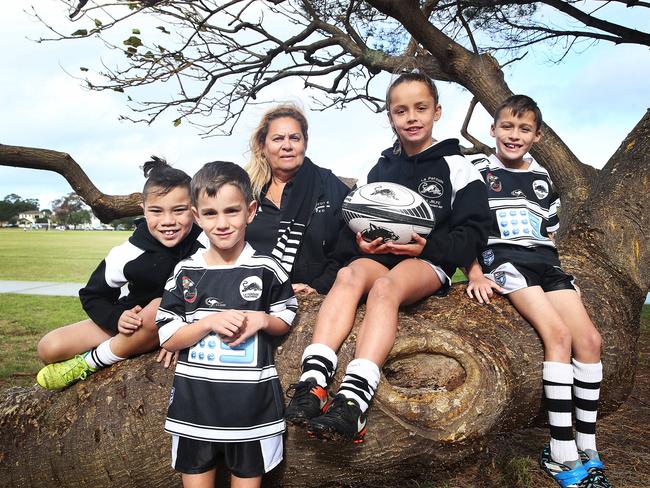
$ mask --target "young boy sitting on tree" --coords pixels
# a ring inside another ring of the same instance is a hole
[[[551,434],[550,444],[543,449],[540,459],[540,466],[564,488],[609,488],[596,447],[595,430],[600,383],[602,379],[601,338],[585,309],[575,286],[573,277],[562,270],[553,237],[559,226],[558,212],[559,198],[546,170],[526,154],[541,137],[542,115],[536,103],[528,96],[516,95],[504,101],[496,110],[490,132],[496,141],[496,155],[474,161],[486,183],[493,222],[487,247],[469,268],[467,294],[487,304],[494,290],[505,295],[524,318],[530,322],[542,339],[544,347],[543,382]],[[573,406],[576,416],[574,440],[572,421]]]
[[[287,273],[273,258],[257,254],[245,240],[246,227],[255,216],[256,204],[247,172],[233,163],[216,162],[206,164],[192,179],[192,212],[210,241],[210,246],[177,265],[165,288],[157,317],[161,345],[169,351],[180,351],[164,430],[172,434],[172,466],[182,473],[183,486],[213,488],[215,481],[217,461],[222,457],[231,472],[231,487],[260,487],[262,475],[272,469],[282,460],[283,444],[282,435],[285,429],[283,395],[273,361],[273,336],[286,334],[295,316],[297,304]]]
[[[196,240],[201,231],[193,222],[190,194],[190,178],[185,172],[171,167],[162,159],[154,157],[143,165],[146,180],[143,190],[143,203],[144,221],[140,222],[128,241],[112,249],[92,274],[87,284],[79,293],[82,305],[89,318],[51,331],[40,340],[37,347],[39,357],[47,365],[37,373],[37,384],[48,389],[61,389],[87,377],[94,372],[129,357],[151,351],[158,346],[157,328],[155,324],[155,316],[167,279],[177,263],[195,252],[202,245]],[[128,294],[121,297],[121,288],[128,283]],[[171,353],[164,359],[167,367],[171,359]],[[167,352],[161,351],[159,362]]]

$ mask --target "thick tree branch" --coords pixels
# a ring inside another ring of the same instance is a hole
[[[6,166],[53,171],[64,177],[75,191],[93,211],[102,222],[107,223],[117,218],[142,214],[141,203],[143,198],[139,192],[120,196],[106,195],[98,190],[83,170],[69,154],[50,150],[6,145],[0,144],[0,165]]]

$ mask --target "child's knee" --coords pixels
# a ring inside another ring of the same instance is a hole
[[[383,301],[392,299],[395,295],[395,282],[389,277],[385,276],[379,278],[374,282],[372,287],[368,295],[368,300],[378,299]]]
[[[550,352],[570,357],[571,353],[573,340],[572,338],[571,331],[562,322],[557,324],[553,325],[543,339],[545,349]]]
[[[334,286],[338,288],[354,288],[362,286],[362,283],[360,278],[353,268],[347,266],[340,269],[337,274]]]
[[[56,339],[50,334],[45,334],[39,341],[37,345],[37,353],[42,362],[49,364],[56,361],[58,357],[60,347],[59,346]]]
[[[600,355],[602,344],[602,337],[595,327],[593,327],[588,331],[586,331],[579,336],[576,346],[580,348],[580,353],[588,355],[592,358],[600,357]]]

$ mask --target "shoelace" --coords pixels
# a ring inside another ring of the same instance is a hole
[[[307,395],[304,394],[304,392],[308,392],[311,388],[310,384],[306,382],[301,382],[295,383],[289,385],[285,392],[288,398],[292,399],[297,402],[307,399]]]
[[[348,401],[345,397],[335,397],[325,415],[336,419],[338,420],[347,421],[351,420],[345,414],[349,411],[344,408],[337,408],[343,405]]]
[[[73,365],[74,366],[69,367],[66,371],[62,373],[62,377],[64,378],[66,382],[70,381],[76,378],[75,372],[79,366],[79,361]],[[86,370],[77,376],[81,380],[85,380],[88,374]],[[76,354],[75,359],[85,361],[82,356]]]

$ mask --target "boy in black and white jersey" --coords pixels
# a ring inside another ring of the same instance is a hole
[[[486,183],[493,220],[487,246],[468,270],[469,282],[466,293],[480,302],[488,302],[494,290],[507,296],[515,307],[539,333],[544,345],[543,381],[550,426],[551,442],[543,451],[540,460],[541,467],[563,487],[592,488],[609,487],[596,447],[595,428],[602,369],[600,359],[601,337],[586,312],[571,276],[562,270],[553,237],[559,226],[558,212],[559,199],[547,171],[527,155],[533,144],[540,140],[542,120],[541,112],[534,101],[527,96],[517,95],[509,98],[497,108],[491,130],[496,140],[496,155],[473,161]],[[572,424],[572,407],[576,409],[575,439]]]
[[[217,461],[222,457],[232,474],[231,487],[260,487],[262,475],[276,466],[282,459],[282,435],[285,429],[283,395],[273,361],[272,336],[287,334],[298,306],[287,273],[273,258],[257,254],[245,240],[246,227],[253,219],[256,207],[247,173],[234,163],[215,162],[206,164],[192,179],[192,210],[198,223],[209,239],[210,246],[177,265],[165,288],[157,317],[161,345],[169,351],[180,351],[164,430],[172,434],[172,466],[182,473],[183,485],[194,487],[214,487]]]

